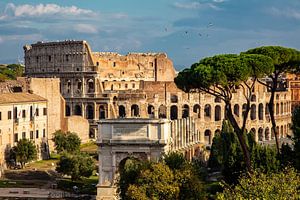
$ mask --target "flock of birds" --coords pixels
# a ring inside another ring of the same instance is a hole
[[[200,37],[204,36],[209,37],[209,34],[204,34],[199,32],[198,35]],[[207,28],[209,28],[213,26],[214,24],[211,22],[210,21],[206,27]],[[187,30],[185,30],[183,34],[185,35],[189,35],[191,33]],[[168,28],[166,26],[165,28],[165,32],[168,32]],[[188,47],[184,48],[187,49],[191,49]]]

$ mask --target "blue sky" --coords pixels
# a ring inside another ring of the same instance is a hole
[[[87,40],[91,46],[93,51],[114,51],[124,54],[131,52],[166,52],[173,61],[175,66],[178,70],[189,66],[203,57],[227,53],[238,53],[254,47],[265,45],[280,45],[300,49],[300,0],[192,0],[80,0],[49,0],[39,1],[31,0],[25,1],[17,0],[13,1],[1,0],[0,5],[0,63],[11,63],[23,58],[23,45],[34,43],[38,41],[53,41],[69,39],[82,40]]]

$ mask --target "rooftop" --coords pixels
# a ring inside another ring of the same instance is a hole
[[[25,93],[6,93],[4,94],[0,94],[0,104],[14,103],[18,103],[33,102],[47,101],[46,99],[42,97],[35,94]]]

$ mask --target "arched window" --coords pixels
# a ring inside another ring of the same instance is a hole
[[[88,89],[88,93],[94,92],[94,83],[93,79],[88,79],[87,81]]]
[[[100,105],[99,108],[99,119],[105,119],[106,118],[106,114],[105,107],[104,105]]]
[[[206,131],[205,129],[204,136],[205,140],[205,144],[209,144],[209,146],[212,142],[212,140],[211,131],[207,129]]]
[[[171,120],[178,119],[178,110],[177,106],[173,105],[174,106],[171,106],[170,110],[171,112],[170,111],[171,119]]]
[[[256,133],[256,129],[255,128],[251,128],[250,132],[248,133],[252,133],[254,136]]]
[[[259,109],[258,107],[259,111],[259,120],[263,120],[263,114],[264,116],[263,112],[264,113],[263,109],[263,105],[261,102],[259,105]]]
[[[258,139],[259,141],[263,141],[264,140],[263,129],[261,128],[259,128],[258,133]]]
[[[186,118],[189,117],[189,106],[185,104],[182,109],[182,118]]]
[[[92,105],[87,105],[86,110],[86,118],[89,119],[94,119],[94,106]]]
[[[148,105],[148,109],[147,109],[149,117],[152,118],[154,117],[154,111],[155,113],[154,108],[154,106],[152,105]]]
[[[166,114],[167,110],[166,106],[162,105],[160,105],[159,108],[158,113],[159,111],[159,118],[166,118]]]
[[[253,104],[251,106],[251,115],[250,116],[251,120],[255,120],[256,118],[256,106],[257,105]]]
[[[193,113],[197,116],[195,117],[200,118],[201,117],[200,112],[201,114],[200,109],[201,109],[199,104],[195,104],[193,108]]]
[[[170,98],[171,102],[172,103],[178,103],[178,99],[177,95],[171,94],[171,100]]]
[[[138,117],[139,115],[139,109],[138,105],[134,104],[131,106],[131,116],[134,117]]]
[[[284,109],[283,104],[283,102],[281,102],[280,107],[280,113],[282,116],[283,112],[283,107]]]
[[[211,118],[211,106],[208,104],[206,104],[204,108],[204,116],[207,117]]]
[[[270,140],[270,132],[269,128],[266,128],[265,131],[265,140]]]
[[[221,103],[221,98],[220,97],[216,97],[214,101],[216,103]]]
[[[123,118],[126,117],[126,111],[124,106],[122,105],[120,105],[118,111],[119,109],[119,117]]]
[[[276,103],[276,109],[275,107],[276,113],[276,115],[279,115],[279,103]]]
[[[255,102],[256,100],[256,95],[252,95],[251,98],[251,102]]]
[[[239,106],[240,105],[236,104],[234,106],[234,113],[238,118],[239,116]]]
[[[217,105],[216,107],[215,105],[215,121],[220,121],[221,119],[221,106]]]
[[[80,105],[75,105],[75,115],[82,116],[82,109]]]

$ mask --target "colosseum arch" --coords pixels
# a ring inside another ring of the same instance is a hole
[[[82,81],[80,79],[76,79],[75,81],[77,86],[76,91],[77,89],[77,93],[81,93],[82,91]]]
[[[75,110],[74,114],[80,116],[82,116],[82,109],[80,105],[75,105],[75,107],[74,112]]]
[[[138,117],[139,115],[139,106],[137,104],[133,104],[131,107],[131,116],[134,117]]]
[[[204,136],[205,140],[205,144],[209,144],[209,146],[212,142],[212,135],[210,130],[208,128],[206,131],[205,129]]]
[[[284,106],[283,108],[283,102],[281,102],[280,107],[280,114],[282,115],[284,111],[283,110]]]
[[[67,87],[66,90],[67,88],[67,93],[70,93],[71,89],[71,80],[68,79],[66,82],[67,82]]]
[[[258,139],[259,141],[263,141],[264,140],[263,129],[260,127],[258,131]]]
[[[265,110],[265,115],[268,116],[269,114],[269,105],[270,104],[266,103]]]
[[[204,108],[204,114],[205,118],[211,118],[211,106],[208,104],[206,104]]]
[[[89,94],[90,93],[94,92],[95,87],[94,82],[94,80],[90,78],[91,79],[87,79],[87,88],[88,86],[87,90]]]
[[[260,103],[258,109],[259,116],[258,114],[259,120],[263,120],[264,113],[263,109],[263,105],[264,104]]]
[[[221,98],[219,97],[215,97],[214,102],[217,103],[221,103]]]
[[[166,106],[162,105],[160,105],[158,110],[158,114],[159,118],[166,118],[167,108]]]
[[[94,119],[94,106],[90,104],[86,106],[86,118],[89,119]]]
[[[170,99],[171,103],[178,103],[178,96],[173,94],[171,94]]]
[[[153,118],[154,116],[155,110],[153,105],[149,104],[147,108],[147,112],[150,118]]]
[[[266,141],[270,140],[270,129],[267,127],[265,130],[265,139]]]
[[[106,106],[102,105],[100,105],[99,108],[99,119],[105,119],[106,117]]]
[[[221,119],[221,106],[217,105],[216,107],[215,105],[215,121],[220,121]]]
[[[238,118],[239,116],[239,104],[235,104],[234,107],[234,113]]]
[[[275,111],[277,112],[275,112],[277,116],[278,114],[279,116],[279,103],[276,103]]]
[[[255,128],[251,128],[249,133],[252,133],[255,137],[256,133],[256,129]]]
[[[184,106],[183,104],[182,111],[182,118],[186,118],[189,117],[189,107],[186,103]]]
[[[201,112],[201,108],[199,104],[195,104],[193,108],[193,112],[195,117],[197,118],[201,118],[201,114],[200,116]]]
[[[178,119],[178,109],[176,105],[172,105],[170,109],[170,116],[171,120]]]
[[[256,118],[256,105],[254,104],[251,105],[251,111],[250,109],[251,113],[250,114],[250,118],[251,120],[255,120]]]
[[[251,98],[251,102],[256,102],[256,95],[252,95]]]
[[[125,106],[121,105],[120,104],[118,108],[119,112],[119,117],[122,118],[126,117],[126,111]]]
[[[199,104],[195,104],[193,107],[193,112],[196,116],[197,118],[201,118],[201,108]]]

